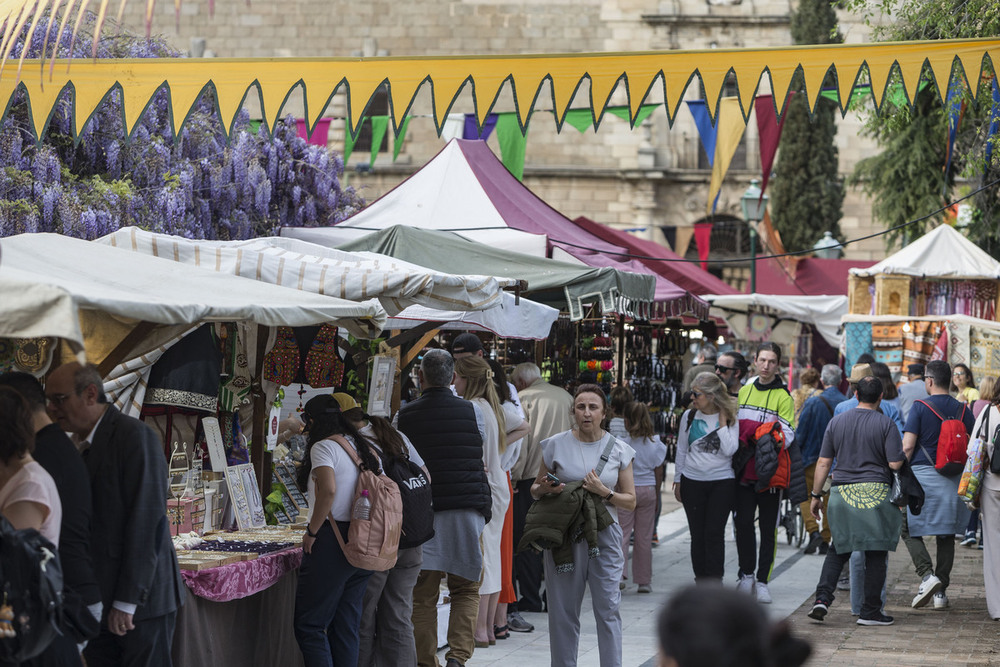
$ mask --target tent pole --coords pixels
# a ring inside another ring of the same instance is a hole
[[[140,321],[136,325],[97,366],[97,369],[102,378],[106,377],[115,367],[126,359],[126,355],[142,340],[146,338],[156,326],[156,324],[148,321]]]
[[[619,314],[618,332],[619,336],[618,347],[617,374],[617,382],[618,386],[623,386],[624,376],[624,363],[625,341],[625,318],[624,314]]]
[[[250,442],[250,461],[254,467],[262,497],[266,497],[270,493],[271,467],[271,455],[266,449],[266,422],[269,416],[262,384],[263,365],[268,337],[268,328],[263,325],[257,325],[256,360],[252,383],[252,438]]]

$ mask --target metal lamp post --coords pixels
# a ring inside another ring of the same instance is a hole
[[[752,179],[750,185],[741,197],[740,202],[743,215],[749,226],[751,265],[751,293],[756,293],[756,241],[757,235],[756,224],[763,220],[767,204],[769,198],[766,194],[762,196],[762,192],[760,188],[758,179]]]
[[[821,239],[813,245],[814,254],[817,258],[828,259],[838,259],[842,252],[842,245],[833,237],[831,232],[826,231]]]

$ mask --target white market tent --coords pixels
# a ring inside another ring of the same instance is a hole
[[[785,295],[736,294],[732,295],[707,295],[703,297],[712,304],[711,315],[724,318],[732,331],[737,332],[747,331],[749,317],[753,314],[761,314],[771,319],[769,340],[782,344],[788,344],[798,335],[799,323],[811,324],[833,348],[839,349],[842,336],[840,329],[841,318],[847,313],[848,299],[842,295],[803,296]]]
[[[9,277],[0,261],[0,338],[24,338],[57,337],[65,339],[82,364],[86,361],[83,338],[76,303],[68,292],[58,287],[41,283],[20,280]]]
[[[437,310],[486,310],[500,305],[502,290],[520,284],[517,279],[476,275],[455,275],[421,267],[386,256],[367,253],[350,253],[291,238],[270,237],[241,241],[218,241],[194,240],[127,227],[101,238],[95,242],[142,254],[164,258],[192,266],[304,291],[358,302],[377,298],[390,314],[397,314],[405,308],[416,306]]]
[[[483,311],[439,311],[420,306],[411,306],[395,316],[389,317],[385,326],[387,330],[408,329],[419,325],[424,322],[438,322],[437,329],[460,330],[475,330],[488,332],[503,338],[511,338],[543,340],[549,336],[552,324],[558,319],[559,311],[555,308],[531,301],[523,297],[518,300],[511,294],[504,292],[502,304],[498,307]]]
[[[995,280],[1000,279],[1000,263],[952,227],[944,223],[882,261],[867,268],[855,268],[850,270],[850,274],[855,276],[872,277],[881,274],[893,274],[927,278],[974,280],[984,279]]]

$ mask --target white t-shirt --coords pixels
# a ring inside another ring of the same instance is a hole
[[[592,470],[597,469],[605,444],[603,439],[596,442],[583,442],[578,440],[571,429],[542,441],[541,445],[543,461],[548,469],[564,483],[581,480]],[[610,489],[614,490],[617,485],[620,470],[627,468],[635,456],[635,452],[631,446],[620,439],[616,439],[608,461],[600,475],[601,482]],[[617,522],[617,509],[609,504],[608,508]]]
[[[739,445],[739,427],[735,424],[728,427],[719,428],[719,413],[708,415],[696,410],[689,429],[688,424],[688,412],[682,413],[677,439],[677,447],[674,482],[679,483],[682,475],[690,480],[703,481],[715,481],[734,478],[731,460]]]
[[[655,486],[655,476],[654,469],[664,463],[667,450],[666,445],[660,440],[659,436],[654,434],[651,438],[634,438],[630,436],[623,440],[632,447],[635,452],[633,472],[635,486]]]
[[[330,513],[331,521],[350,521],[354,494],[359,475],[359,470],[350,457],[339,444],[331,440],[323,440],[315,443],[310,451],[310,456],[313,470],[323,467],[333,468],[336,484],[336,490]],[[308,483],[309,518],[311,522],[316,499],[315,492],[315,482],[311,473]],[[349,436],[343,436],[353,447],[354,443]]]
[[[517,462],[520,453],[523,437],[513,442],[507,442],[507,447],[500,455],[500,463],[501,467],[505,472],[509,472]],[[511,402],[507,401],[502,404],[505,420],[505,434],[518,427],[525,420],[521,410]]]

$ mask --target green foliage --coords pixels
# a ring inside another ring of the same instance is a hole
[[[970,71],[963,73],[971,79],[960,87],[963,107],[949,174],[944,172],[947,159],[948,111],[940,98],[946,95],[947,81],[937,81],[915,96],[913,110],[905,105],[885,104],[880,114],[870,112],[866,121],[866,133],[875,138],[883,152],[859,163],[851,180],[872,196],[874,217],[888,227],[925,216],[964,193],[992,183],[1000,177],[1000,145],[995,145],[990,165],[985,161],[993,79],[989,61],[983,80],[976,79],[980,62],[969,59]],[[991,37],[1000,34],[1000,4],[994,0],[845,0],[846,8],[861,15],[872,26],[877,39],[895,41]],[[969,238],[995,257],[1000,257],[1000,200],[1000,188],[993,184],[966,201],[975,208],[967,231]],[[940,213],[891,236],[891,240],[907,241],[917,237],[942,220]],[[977,90],[980,103],[976,104],[974,94]],[[930,76],[925,70],[924,81],[930,81]],[[964,74],[956,68],[953,76]]]
[[[278,521],[276,515],[279,510],[283,511],[282,494],[287,491],[283,483],[277,481],[272,483],[271,491],[264,499],[264,509],[267,525],[277,525]]]
[[[838,220],[842,217],[843,186],[839,174],[839,154],[834,142],[836,134],[836,104],[824,98],[819,99],[811,118],[803,89],[802,76],[793,79],[793,89],[801,92],[793,95],[786,109],[779,153],[771,186],[772,221],[788,251],[808,250],[828,231],[842,241]],[[821,44],[843,41],[837,29],[837,17],[829,0],[803,0],[791,19],[791,32],[797,44]],[[832,79],[824,82],[825,87],[833,84]],[[809,96],[815,96],[819,91],[808,91]]]

